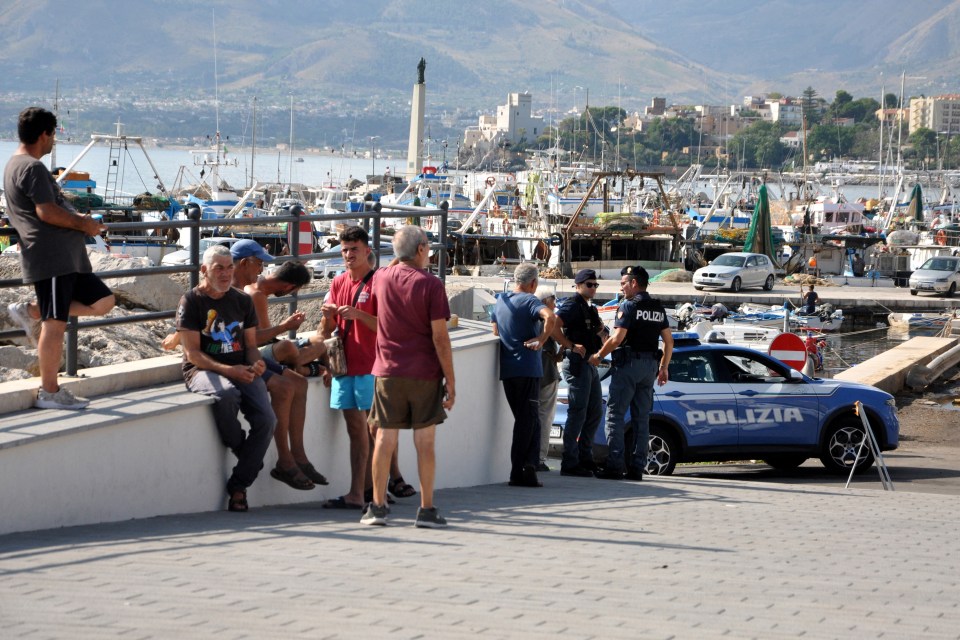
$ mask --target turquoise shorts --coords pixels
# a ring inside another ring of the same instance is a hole
[[[357,409],[367,411],[372,407],[375,377],[372,375],[346,376],[333,377],[331,388],[331,408],[340,410],[351,409]]]

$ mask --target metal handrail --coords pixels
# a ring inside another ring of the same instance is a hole
[[[190,251],[190,264],[182,266],[156,266],[96,272],[99,277],[106,279],[145,275],[164,275],[178,273],[191,273],[191,289],[199,284],[200,262],[200,229],[213,228],[255,226],[278,226],[282,224],[319,221],[330,222],[361,219],[371,227],[372,247],[378,265],[380,258],[380,224],[383,219],[406,217],[410,212],[420,217],[440,217],[438,242],[432,244],[431,249],[445,249],[438,251],[438,275],[445,284],[447,260],[446,248],[448,217],[446,203],[437,208],[384,204],[377,202],[367,211],[330,215],[323,214],[301,215],[299,206],[291,207],[289,214],[252,217],[202,219],[200,206],[193,203],[186,205],[187,219],[144,222],[127,222],[105,223],[108,232],[166,229],[188,229],[191,234]],[[138,312],[123,317],[99,318],[79,322],[77,317],[71,316],[67,324],[66,337],[66,376],[78,376],[78,331],[83,329],[167,319],[175,316],[175,309],[149,312]],[[276,264],[292,260],[301,261],[339,257],[340,251],[330,251],[301,254],[294,235],[290,235],[290,255],[276,257]],[[288,304],[290,314],[296,313],[299,301],[322,298],[325,294],[319,292],[302,294],[297,293],[269,300],[267,304]],[[22,279],[2,279],[0,289],[26,286]],[[21,329],[0,331],[0,339],[23,336],[25,332]]]

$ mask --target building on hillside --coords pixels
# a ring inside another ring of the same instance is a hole
[[[910,109],[908,108],[899,109],[895,108],[891,108],[889,109],[878,109],[875,113],[878,121],[882,121],[885,125],[892,125],[899,121],[905,121],[909,122],[909,117]]]
[[[800,131],[789,131],[780,137],[780,142],[788,148],[798,149],[803,146],[804,138],[804,132]]]
[[[914,133],[917,129],[926,128],[939,133],[955,133],[960,132],[960,94],[947,94],[934,97],[911,98],[909,112],[909,133]]]
[[[651,106],[645,107],[644,114],[646,116],[663,116],[666,110],[666,98],[656,97],[651,100]]]
[[[477,127],[467,127],[464,136],[464,146],[469,148],[475,146],[480,142],[499,142],[515,143],[523,139],[531,142],[544,132],[543,117],[532,115],[532,96],[529,92],[508,94],[506,105],[498,105],[496,115],[480,115]]]
[[[782,98],[778,99],[769,99],[764,102],[769,110],[769,119],[773,122],[780,122],[788,126],[802,126],[802,103],[798,100],[791,98]]]

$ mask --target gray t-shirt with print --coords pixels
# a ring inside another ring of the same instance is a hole
[[[24,283],[31,283],[73,273],[89,273],[93,271],[86,249],[85,234],[81,231],[55,226],[44,222],[37,216],[37,205],[53,202],[65,209],[73,211],[73,207],[65,200],[59,187],[46,167],[38,160],[27,154],[18,154],[11,157],[6,166],[3,183],[7,206],[6,212],[20,239],[20,253]]]

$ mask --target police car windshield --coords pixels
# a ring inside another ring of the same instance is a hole
[[[720,266],[743,267],[745,260],[745,256],[720,255],[713,263],[716,266]]]

